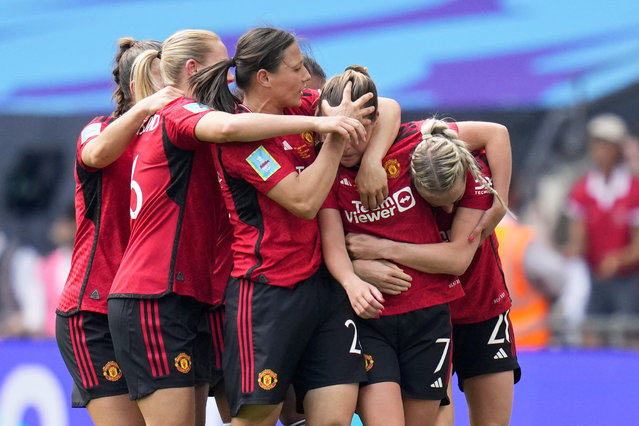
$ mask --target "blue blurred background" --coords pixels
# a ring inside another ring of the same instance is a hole
[[[511,0],[409,0],[353,2],[249,2],[138,0],[118,1],[4,0],[0,8],[0,50],[4,65],[0,71],[0,114],[85,114],[111,111],[111,61],[118,36],[162,40],[177,30],[185,28],[207,28],[219,34],[232,52],[237,38],[250,27],[272,25],[293,31],[307,43],[313,54],[329,75],[341,72],[346,65],[357,63],[367,66],[383,94],[397,99],[406,110],[446,111],[462,109],[517,109],[558,108],[595,100],[636,83],[639,69],[639,18],[636,0],[614,0],[604,3],[591,0],[537,1]]]
[[[52,214],[60,214],[72,199],[71,185],[61,186],[58,182],[70,182],[74,142],[81,127],[93,116],[113,111],[111,70],[119,36],[162,40],[181,28],[204,28],[219,33],[233,55],[236,39],[249,28],[265,25],[277,26],[297,33],[305,50],[319,62],[329,76],[354,63],[367,66],[382,95],[399,100],[406,120],[433,115],[452,118],[497,121],[510,127],[514,164],[532,184],[553,167],[575,159],[583,153],[583,127],[588,116],[604,110],[619,113],[635,130],[639,127],[639,6],[632,0],[595,1],[509,0],[410,0],[354,2],[249,2],[136,0],[121,1],[3,0],[0,4],[0,131],[4,154],[0,160],[0,172],[10,173],[25,162],[37,161],[40,183],[24,181],[23,195],[15,188],[0,188],[0,219],[41,251],[52,248],[45,236]],[[17,216],[9,194],[37,198],[33,203],[45,207],[26,225],[21,211]],[[526,185],[527,197],[533,197],[533,185]]]
[[[399,100],[405,121],[434,114],[459,120],[490,120],[509,126],[521,219],[555,244],[562,238],[561,211],[566,191],[586,153],[585,124],[595,113],[612,112],[625,119],[632,135],[639,135],[639,2],[635,0],[396,0],[290,2],[286,1],[48,0],[1,0],[0,5],[0,139],[0,235],[23,250],[23,261],[32,276],[20,283],[29,304],[20,338],[0,337],[0,426],[17,424],[42,425],[88,424],[87,412],[68,408],[70,383],[46,325],[51,319],[55,290],[36,283],[54,255],[64,256],[70,238],[63,227],[74,198],[73,165],[77,134],[93,116],[113,111],[111,71],[119,37],[162,40],[181,28],[204,28],[219,34],[233,55],[235,41],[249,28],[266,25],[287,29],[299,35],[303,49],[319,62],[330,77],[352,63],[367,66],[382,95]],[[512,425],[636,425],[639,412],[634,396],[639,383],[639,326],[629,321],[630,339],[622,336],[604,347],[568,348],[552,338],[541,348],[521,348],[522,382],[516,386]],[[458,425],[468,424],[462,394],[456,393]],[[57,274],[64,280],[64,267],[48,273],[46,281]],[[594,320],[591,327],[601,329],[610,326]],[[17,423],[4,414],[18,410]],[[43,291],[52,300],[36,300]]]

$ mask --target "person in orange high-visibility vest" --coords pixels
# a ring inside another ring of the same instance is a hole
[[[495,229],[499,243],[499,253],[505,278],[509,288],[512,301],[510,316],[514,328],[517,334],[517,347],[545,347],[549,342],[552,334],[548,321],[548,317],[550,309],[550,298],[555,294],[549,294],[548,289],[553,287],[553,283],[543,282],[543,286],[539,287],[539,282],[545,279],[536,276],[535,272],[528,266],[534,263],[543,263],[545,271],[561,268],[560,255],[538,241],[532,228],[506,216]],[[538,262],[538,256],[543,255],[550,258],[555,261],[543,262]],[[562,276],[561,271],[555,276]]]

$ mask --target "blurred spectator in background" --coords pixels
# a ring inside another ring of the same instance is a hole
[[[23,246],[14,241],[4,232],[0,230],[0,338],[14,336],[32,336],[41,334],[46,314],[46,301],[41,283],[36,273],[36,266],[38,258],[38,253],[34,248]]]
[[[59,297],[68,276],[71,264],[71,258],[75,235],[76,228],[75,213],[75,207],[72,205],[53,222],[49,230],[49,238],[55,248],[49,253],[41,257],[37,263],[37,272],[46,296],[46,314],[43,326],[43,333],[47,336],[55,336],[56,309]]]
[[[499,252],[506,281],[509,287],[512,304],[510,315],[516,334],[518,347],[540,348],[552,344],[581,345],[581,328],[585,318],[585,306],[588,299],[590,282],[587,268],[580,260],[567,259],[529,225],[517,221],[509,217],[505,217],[496,229],[499,245]]]
[[[568,297],[574,299],[574,274],[566,265],[566,259],[544,235],[523,221],[505,216],[495,230],[498,238],[501,263],[512,301],[510,316],[516,334],[518,347],[543,347],[552,343],[553,334],[563,333],[570,316],[562,302]],[[518,213],[522,210],[520,185],[517,174],[513,174],[510,187],[509,203],[512,210]]]
[[[639,176],[639,136],[633,134],[629,134],[623,146],[624,150],[624,155],[627,164],[632,174]]]
[[[52,223],[49,233],[49,238],[55,247],[50,253],[41,256],[35,248],[23,245],[0,230],[0,337],[51,337],[55,335],[55,310],[59,296],[69,273],[71,253],[75,235],[75,212],[73,208],[65,212]]]
[[[628,137],[627,126],[621,118],[613,114],[602,114],[591,119],[586,126],[589,143],[590,168],[573,186],[567,201],[566,214],[568,218],[568,238],[563,253],[572,258],[584,257],[593,283],[587,309],[588,315],[621,316],[639,314],[639,181],[631,172],[624,159],[624,144]],[[602,335],[592,335],[595,339],[587,343],[600,344],[610,343],[606,333]]]

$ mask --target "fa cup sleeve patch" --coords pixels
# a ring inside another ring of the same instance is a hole
[[[269,153],[263,146],[260,146],[245,159],[264,181],[265,181],[281,168],[279,164]]]
[[[208,106],[201,104],[193,102],[185,105],[182,107],[184,108],[191,112],[195,114],[201,112],[211,110]]]

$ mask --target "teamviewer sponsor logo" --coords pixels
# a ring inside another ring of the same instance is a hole
[[[401,189],[393,194],[392,196],[398,208],[398,212],[402,212],[407,210],[411,208],[415,205],[415,199],[412,193],[410,186]]]
[[[371,211],[363,207],[361,201],[352,201],[353,210],[345,212],[346,219],[351,223],[370,223],[389,218],[405,211],[415,206],[415,199],[409,185],[397,191],[393,194],[385,199],[379,207]]]
[[[475,180],[475,195],[479,195],[488,194],[490,193],[490,190],[484,186],[484,184],[476,179]],[[494,186],[493,185],[492,179],[493,178],[484,176],[486,179],[490,187]]]

